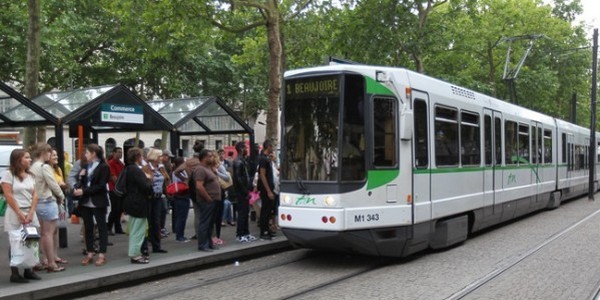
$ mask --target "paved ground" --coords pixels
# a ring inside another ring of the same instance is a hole
[[[234,262],[245,257],[288,247],[289,243],[281,233],[272,241],[263,241],[259,240],[252,243],[242,244],[235,241],[235,227],[227,226],[222,229],[222,237],[225,241],[225,245],[218,250],[211,253],[197,251],[197,244],[193,241],[189,243],[177,243],[173,234],[162,240],[162,246],[169,252],[165,254],[157,254],[151,253],[149,265],[139,265],[131,264],[127,255],[128,236],[124,235],[109,236],[109,241],[114,245],[108,247],[107,256],[107,264],[101,267],[93,265],[81,266],[83,244],[80,235],[81,224],[68,224],[68,247],[59,249],[59,256],[69,261],[64,272],[50,274],[43,272],[38,273],[43,279],[39,281],[32,281],[26,284],[9,283],[8,235],[1,227],[0,238],[0,255],[0,266],[6,266],[5,271],[0,273],[0,299],[38,299],[63,295],[144,278],[185,269],[200,268],[204,265],[220,262]],[[190,210],[186,231],[186,236],[191,237],[193,233],[193,210]],[[255,222],[251,222],[250,229],[253,234],[257,235],[259,231]],[[170,214],[167,218],[167,228],[170,229]],[[4,224],[3,218],[0,218],[0,224]]]

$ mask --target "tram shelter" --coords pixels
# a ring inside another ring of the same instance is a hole
[[[253,145],[255,141],[254,130],[220,98],[213,96],[201,96],[189,98],[160,100],[147,102],[147,103],[175,127],[175,131],[171,131],[171,150],[174,154],[180,147],[180,136],[191,136],[238,134],[248,134],[250,145]],[[250,153],[252,156],[256,153]]]
[[[64,129],[68,127],[69,131],[69,137],[78,137],[79,144],[78,151],[80,156],[84,141],[98,143],[98,133],[109,132],[165,131],[174,131],[173,125],[153,109],[144,101],[123,85],[108,85],[67,91],[51,92],[40,94],[26,103],[22,103],[5,112],[6,117],[17,116],[23,120],[37,120],[36,112],[41,110],[49,121],[38,125],[55,125],[55,145],[59,153],[64,153]],[[59,161],[62,166],[64,157],[59,154]]]

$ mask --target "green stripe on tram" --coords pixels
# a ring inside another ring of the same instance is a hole
[[[369,77],[364,77],[366,78],[367,88],[367,93],[370,94],[385,95],[394,96],[394,93],[389,89],[382,84]]]
[[[399,174],[399,169],[393,169],[391,170],[369,170],[367,173],[368,178],[367,183],[367,190],[371,190],[384,185],[394,180]]]
[[[470,172],[491,171],[495,169],[492,167],[478,167],[480,166],[473,167],[441,167],[430,169],[422,169],[414,168],[413,171],[414,174],[426,174],[433,173],[431,174],[448,173],[459,173]],[[509,170],[528,169],[532,170],[532,166],[528,165],[509,165],[507,166],[498,166],[494,168],[497,170]],[[555,168],[555,165],[550,164],[548,165],[539,165],[538,169],[539,168]]]

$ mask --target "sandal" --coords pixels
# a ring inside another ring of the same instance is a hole
[[[81,261],[81,265],[85,266],[89,265],[93,258],[93,256],[87,256]]]
[[[56,266],[54,267],[48,266],[47,271],[49,273],[60,272],[65,271],[65,268],[64,267]]]
[[[105,264],[106,262],[105,256],[100,256],[96,259],[95,264],[97,266],[101,266]]]
[[[58,264],[68,264],[68,261],[62,258],[58,258],[54,261]]]
[[[130,261],[133,264],[148,264],[149,262],[149,260],[143,256],[138,256],[140,257],[131,258]]]
[[[45,270],[49,267],[47,265],[43,264],[37,264],[37,265],[33,267],[33,271],[39,271],[37,272]]]

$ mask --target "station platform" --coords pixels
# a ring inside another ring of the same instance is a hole
[[[63,272],[51,273],[44,271],[36,272],[43,280],[31,280],[27,283],[11,283],[8,252],[9,246],[8,234],[3,229],[4,220],[0,216],[0,266],[4,266],[4,271],[0,272],[0,299],[37,299],[52,298],[129,282],[186,270],[200,269],[204,266],[221,263],[243,263],[244,258],[285,249],[291,247],[284,235],[278,232],[277,237],[270,241],[258,239],[250,243],[241,243],[235,240],[236,227],[229,225],[222,228],[221,237],[225,243],[219,249],[212,252],[197,251],[197,240],[192,240],[187,243],[176,242],[174,232],[161,240],[161,246],[169,253],[150,253],[150,264],[131,264],[128,255],[128,236],[124,234],[109,236],[109,243],[114,244],[108,247],[106,255],[107,263],[103,266],[98,267],[93,264],[82,266],[84,244],[80,235],[81,224],[67,224],[68,247],[58,249],[59,257],[66,259],[69,263],[62,265],[67,269]],[[188,238],[194,235],[193,221],[195,216],[190,208],[185,234]],[[250,233],[258,238],[259,232],[256,222],[250,221]],[[171,214],[167,218],[167,229],[171,231]]]

